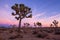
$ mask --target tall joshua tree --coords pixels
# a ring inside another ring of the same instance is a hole
[[[19,20],[19,25],[18,32],[20,32],[21,22],[22,19],[26,17],[27,18],[32,18],[31,10],[32,9],[28,7],[23,4],[16,4],[11,7],[16,13],[12,12],[12,15],[15,16],[16,19]],[[17,14],[18,16],[19,17],[16,16]],[[28,16],[28,14],[29,14],[29,15]]]
[[[54,20],[53,23],[55,27],[58,27],[58,21]]]

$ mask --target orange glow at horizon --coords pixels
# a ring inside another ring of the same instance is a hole
[[[12,24],[18,25],[19,22],[17,21],[12,21],[8,19],[0,19],[0,24],[10,24],[14,25]],[[44,27],[50,27],[50,25],[52,22],[53,21],[48,22],[47,20],[47,22],[43,20],[40,20],[39,23],[40,21]],[[25,19],[22,21],[22,24],[28,22],[26,23],[30,23],[32,26],[34,23],[34,22],[33,20],[29,20]],[[60,20],[58,26],[60,27]],[[35,23],[38,22],[38,21],[36,21],[35,22]],[[25,21],[24,22],[24,20],[25,20]]]

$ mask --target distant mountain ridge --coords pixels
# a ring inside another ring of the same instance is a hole
[[[4,27],[9,28],[11,26],[8,24],[0,24],[0,27]]]

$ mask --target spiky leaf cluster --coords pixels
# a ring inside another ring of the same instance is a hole
[[[18,17],[15,17],[17,20],[19,20],[19,18],[22,19],[26,17],[26,18],[32,18],[32,14],[31,14],[31,8],[29,8],[23,4],[19,4],[19,5],[18,4],[13,5],[11,8],[12,8],[16,13],[13,12],[12,14],[13,16],[18,15]],[[29,13],[30,13],[30,14]],[[28,14],[29,14],[29,15]]]

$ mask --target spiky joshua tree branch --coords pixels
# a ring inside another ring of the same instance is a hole
[[[58,27],[58,21],[54,20],[53,23],[55,27]]]

